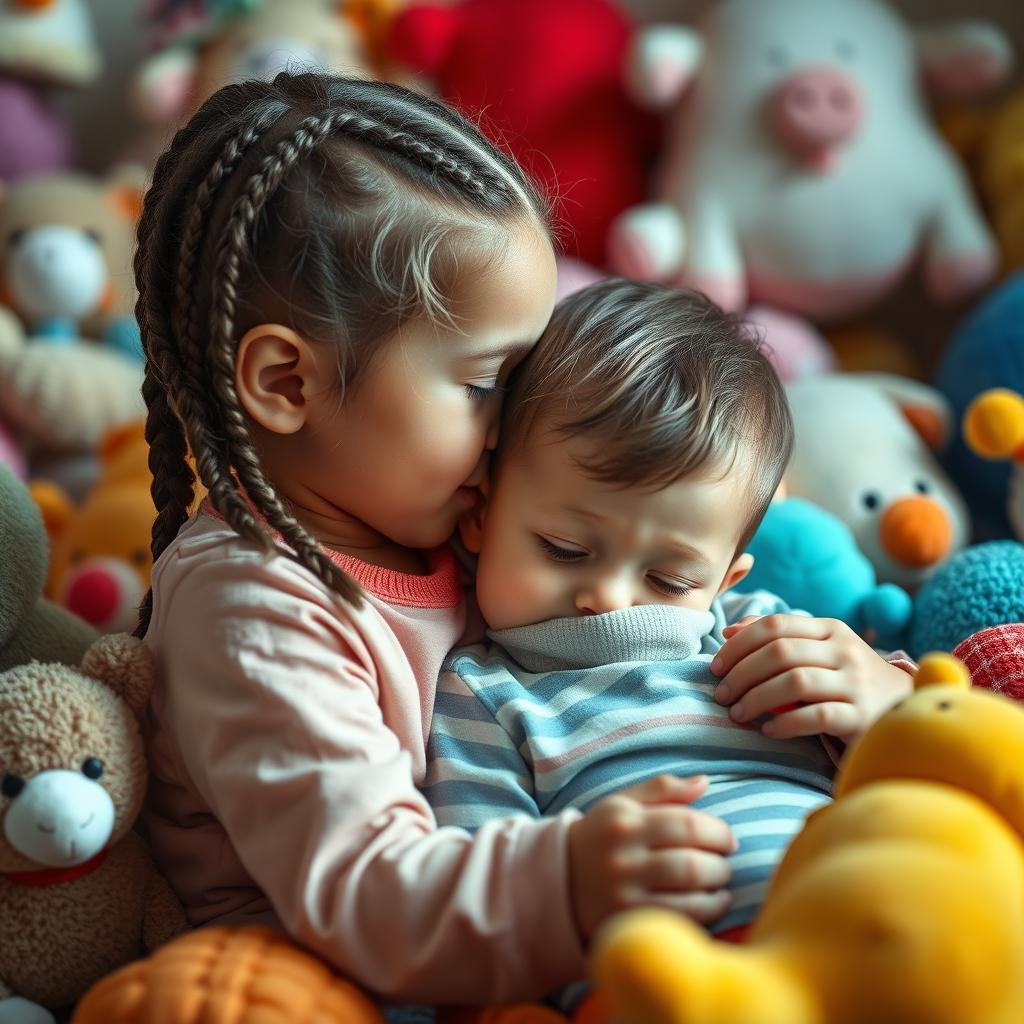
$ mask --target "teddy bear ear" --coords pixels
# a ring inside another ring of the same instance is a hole
[[[133,711],[140,711],[145,705],[153,683],[154,669],[151,653],[141,640],[125,634],[111,634],[100,638],[87,651],[83,659],[81,668],[85,674],[99,679],[121,696]]]
[[[396,60],[419,72],[432,76],[437,76],[452,50],[461,22],[461,17],[457,10],[451,7],[431,4],[418,4],[399,13],[392,23],[389,35],[390,52]]]
[[[953,422],[953,414],[949,403],[941,392],[926,384],[897,374],[877,372],[861,372],[847,375],[873,385],[893,402],[927,447],[933,451],[940,451],[949,439]]]

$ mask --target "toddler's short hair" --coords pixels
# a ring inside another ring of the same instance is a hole
[[[758,339],[746,323],[723,312],[700,293],[664,286],[614,279],[585,288],[561,301],[539,342],[515,374],[505,414],[502,449],[527,444],[538,425],[562,438],[586,436],[599,453],[580,467],[595,479],[625,487],[647,486],[656,491],[701,469],[727,471],[737,457],[749,458],[750,512],[740,543],[741,549],[756,529],[780,481],[793,449],[793,424],[783,388]]]

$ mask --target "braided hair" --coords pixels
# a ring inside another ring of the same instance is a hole
[[[464,232],[527,217],[546,227],[548,207],[516,163],[491,145],[472,124],[446,106],[395,85],[326,75],[282,73],[271,83],[252,81],[225,87],[212,96],[176,135],[156,166],[140,219],[134,267],[139,296],[136,309],[146,355],[143,393],[148,409],[146,433],[156,515],[151,542],[154,561],[175,537],[194,502],[197,475],[215,509],[236,532],[269,552],[282,550],[353,605],[361,603],[361,590],[289,511],[264,473],[234,384],[237,342],[248,326],[278,318],[306,336],[336,345],[340,389],[350,386],[376,345],[416,317],[451,322],[444,278],[445,254]],[[151,591],[141,606],[137,635],[146,633],[152,610]],[[276,545],[274,530],[288,547]]]

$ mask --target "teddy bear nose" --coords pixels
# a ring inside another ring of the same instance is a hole
[[[882,546],[892,559],[903,566],[921,568],[935,564],[949,552],[953,543],[952,525],[948,514],[934,499],[922,496],[915,496],[896,500],[884,512],[879,527]]]

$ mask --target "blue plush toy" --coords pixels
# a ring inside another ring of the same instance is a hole
[[[853,534],[842,521],[814,504],[797,497],[772,503],[746,550],[756,559],[753,569],[740,586],[741,590],[763,589],[776,594],[791,606],[808,612],[815,616],[840,619],[873,642],[894,638],[904,630],[910,619],[912,604],[908,593],[894,584],[878,584],[873,566],[857,547]]]
[[[993,541],[968,548],[953,556],[928,579],[916,595],[912,622],[909,634],[908,649],[912,656],[919,657],[930,650],[951,651],[964,639],[988,627],[1024,621],[1024,544],[1014,541]]]
[[[956,423],[961,420],[968,406],[982,392],[999,386],[1024,394],[1024,271],[1010,277],[964,320],[953,336],[940,364],[936,383],[953,405]],[[1011,470],[1009,464],[988,462],[971,451],[958,430],[952,438],[943,458],[945,466],[967,500],[979,540],[1013,536],[1006,514],[1008,488]]]

